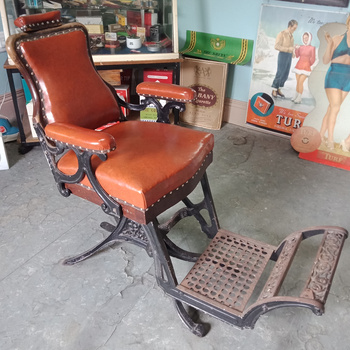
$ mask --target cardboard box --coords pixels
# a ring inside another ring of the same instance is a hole
[[[173,70],[160,70],[145,69],[143,75],[143,80],[146,82],[159,82],[169,84],[173,83]],[[146,109],[140,112],[140,120],[145,121],[150,121],[155,122],[157,119],[157,111],[154,105],[149,105]],[[159,101],[163,107],[166,103],[166,100],[159,100]],[[140,102],[145,98],[140,95]]]
[[[119,25],[124,26],[126,26],[128,24],[127,17],[123,15],[118,13],[117,15],[116,13],[116,19]]]
[[[136,35],[141,38],[142,44],[145,41],[146,37],[146,28],[142,27],[137,27]]]
[[[105,38],[104,34],[89,34],[90,42],[90,47],[93,48],[103,48],[105,43]]]
[[[109,24],[108,27],[108,31],[111,32],[117,32],[123,29],[124,27],[117,23],[113,23],[115,24]]]
[[[168,70],[162,69],[164,70],[158,69],[154,70],[150,69],[145,69],[144,72],[143,76],[143,80],[146,82],[159,82],[163,83],[172,84],[173,82],[173,72],[172,70]]]
[[[144,42],[146,38],[146,29],[145,27],[141,27],[136,25],[131,25],[130,28],[130,33],[136,35],[138,37],[140,37],[142,42]]]
[[[146,26],[150,26],[154,25],[158,23],[158,13],[156,13],[146,12],[144,16],[144,23]]]
[[[76,19],[76,21],[85,25],[103,25],[103,20],[101,16],[94,16],[96,17],[90,16],[77,16]]]
[[[115,32],[105,32],[105,47],[110,48],[116,48],[121,45],[119,43],[117,40],[117,33]]]
[[[126,102],[130,102],[130,89],[129,85],[120,85],[115,87],[116,92],[119,97]],[[124,108],[126,107],[121,107],[122,111],[125,116],[128,116],[130,111],[131,110]]]
[[[89,34],[104,34],[104,32],[103,25],[95,24],[89,24],[85,26]]]
[[[124,84],[131,86],[132,81],[132,77],[133,71],[132,69],[123,69],[121,72],[120,76],[121,78],[121,85],[126,85]]]
[[[98,70],[99,75],[107,82],[113,86],[116,86],[121,84],[121,74],[122,70],[116,69],[113,69],[109,70]]]
[[[224,106],[225,93],[228,64],[223,62],[218,62],[206,60],[186,58],[181,65],[180,78],[180,85],[193,88],[197,93],[197,98],[194,102],[186,104],[186,110],[180,114],[180,120],[187,124],[217,130],[221,128]]]
[[[140,112],[140,119],[141,121],[156,122],[157,120],[157,111],[156,107],[152,104],[148,106],[144,110]],[[162,99],[161,99],[159,100],[158,100],[162,106],[163,107],[164,107],[167,101]],[[140,104],[145,98],[144,96],[140,96]]]
[[[140,11],[136,11],[128,10],[127,13],[127,24],[130,25],[134,25],[140,27],[142,26],[142,20]]]

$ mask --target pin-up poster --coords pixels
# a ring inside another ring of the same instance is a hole
[[[299,154],[300,158],[343,169],[350,170],[350,98],[349,94],[350,88],[350,17],[342,23],[328,23],[324,25],[319,29],[318,34],[320,41],[319,56],[320,54],[320,61],[313,71],[309,83],[310,91],[315,98],[316,102],[316,106],[308,115],[304,123],[304,128],[312,128],[317,131],[320,144],[318,148],[314,150],[310,149],[309,152],[302,152]]]
[[[278,6],[262,5],[259,27],[256,44],[246,122],[251,124],[285,134],[291,134],[303,125],[310,112],[314,110],[318,102],[310,89],[310,78],[322,59],[319,54],[320,42],[318,35],[319,29],[326,24],[332,22],[344,24],[348,13],[311,10]],[[320,79],[315,83],[324,86],[324,80]]]

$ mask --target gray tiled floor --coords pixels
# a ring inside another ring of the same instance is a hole
[[[211,330],[205,338],[196,338],[182,324],[169,297],[165,296],[155,283],[152,260],[139,248],[125,244],[114,245],[103,252],[73,267],[62,266],[62,258],[83,251],[101,240],[105,233],[98,225],[106,217],[100,209],[92,204],[73,197],[66,199],[59,195],[40,148],[36,147],[24,156],[17,154],[17,144],[9,143],[6,147],[11,166],[10,170],[0,172],[0,350],[61,349],[69,350],[162,349],[250,349],[271,349],[340,350],[349,348],[350,303],[349,242],[346,241],[326,307],[326,313],[319,318],[307,309],[289,308],[272,311],[259,319],[254,330],[240,330],[201,313],[201,320],[211,324]],[[350,193],[350,174],[346,171],[300,160],[289,144],[289,140],[226,124],[221,130],[214,132],[216,140],[214,164],[210,166],[208,173],[221,227],[276,245],[288,234],[299,229],[317,225],[336,225],[350,229],[349,203]],[[189,219],[174,229],[172,236],[185,247],[201,250],[208,243]],[[304,263],[316,243],[308,240],[303,247],[283,291],[292,292],[303,284]],[[186,263],[177,263],[176,267],[181,275],[185,273]]]

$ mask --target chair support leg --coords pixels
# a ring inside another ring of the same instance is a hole
[[[101,227],[112,233],[108,237],[94,247],[76,256],[71,257],[67,258],[63,261],[63,264],[68,265],[73,265],[82,261],[88,258],[108,246],[112,243],[116,241],[128,241],[142,247],[146,249],[149,254],[150,254],[148,247],[148,241],[141,225],[129,219],[122,217],[115,227],[110,224],[105,222],[101,224]]]
[[[158,222],[155,220],[144,227],[151,246],[155,264],[155,272],[157,283],[166,293],[171,295],[176,294],[177,279],[175,273],[168,250],[167,243],[164,239],[164,235],[159,228]],[[176,309],[181,319],[193,334],[201,337],[205,335],[209,329],[202,324],[194,322],[182,304],[180,300],[174,300]]]
[[[167,237],[165,235],[164,240],[164,241],[168,249],[169,255],[176,258],[186,261],[191,262],[196,262],[200,256],[202,254],[197,253],[193,253],[185,250],[179,247],[174,243]]]
[[[180,318],[188,329],[195,335],[199,337],[203,337],[204,336],[208,333],[210,326],[211,325],[206,324],[206,325],[199,323],[194,322],[193,320],[185,309],[183,303],[177,300],[174,300],[175,306],[176,309]]]
[[[220,227],[217,215],[215,208],[214,203],[207,176],[206,172],[201,179],[201,184],[204,196],[204,200],[197,204],[192,203],[187,197],[183,201],[186,206],[195,210],[193,214],[200,224],[203,232],[210,238],[214,237],[218,231]],[[210,220],[210,223],[207,223],[203,216],[202,216],[200,212],[202,209],[206,209],[208,212]]]

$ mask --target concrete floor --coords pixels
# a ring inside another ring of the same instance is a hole
[[[350,261],[350,244],[346,241],[326,306],[326,313],[319,318],[309,310],[298,308],[286,308],[273,311],[261,317],[253,330],[241,330],[201,313],[200,319],[211,324],[211,331],[203,338],[198,338],[188,331],[177,316],[172,301],[158,287],[154,279],[153,262],[142,249],[125,243],[115,245],[76,266],[64,266],[60,263],[64,257],[84,251],[100,241],[106,234],[98,224],[107,218],[98,207],[75,197],[65,198],[58,193],[40,147],[36,147],[25,155],[18,155],[16,143],[7,143],[6,147],[11,168],[0,173],[0,350],[53,350],[178,349],[209,349],[336,350],[348,349],[350,341],[350,276],[348,268]],[[208,173],[221,227],[272,244],[277,244],[288,234],[303,228],[319,225],[334,225],[350,228],[349,202],[350,194],[350,174],[346,171],[300,160],[290,146],[288,139],[226,124],[220,131],[214,131],[216,141],[214,162],[209,168]],[[190,218],[175,228],[172,237],[185,247],[200,250],[206,246],[207,241]],[[303,285],[304,262],[318,242],[307,239],[291,272],[291,277],[282,288],[282,292],[291,293]],[[187,265],[183,263],[175,263],[180,275],[184,275]]]

